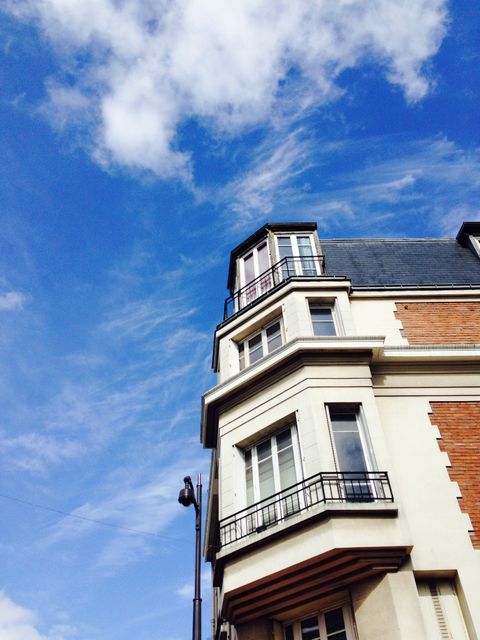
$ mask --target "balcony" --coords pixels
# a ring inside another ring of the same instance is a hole
[[[302,256],[298,257],[290,256],[285,257],[259,276],[237,291],[231,296],[225,300],[224,311],[224,321],[258,301],[271,290],[283,283],[294,277],[312,278],[325,275],[325,263],[324,256],[315,256]]]
[[[219,526],[219,547],[223,548],[250,536],[254,536],[281,523],[287,523],[293,516],[315,510],[316,506],[330,503],[350,505],[357,503],[393,502],[394,500],[387,472],[321,472],[282,491],[252,505],[220,521]]]

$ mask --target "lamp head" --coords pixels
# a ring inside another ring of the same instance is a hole
[[[186,507],[196,503],[195,495],[193,485],[189,476],[184,478],[185,487],[179,492],[178,501],[179,503]]]

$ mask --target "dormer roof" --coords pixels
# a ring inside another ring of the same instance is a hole
[[[470,236],[480,237],[480,221],[464,221],[458,233],[456,238],[459,243],[463,246],[467,246],[468,240]]]

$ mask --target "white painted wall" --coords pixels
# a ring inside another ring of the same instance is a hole
[[[219,491],[220,519],[232,514],[245,507],[244,448],[261,439],[288,416],[295,416],[301,447],[304,477],[335,468],[325,408],[326,403],[346,402],[362,404],[379,471],[388,471],[399,512],[398,518],[332,518],[232,560],[225,567],[223,590],[228,591],[330,549],[342,547],[413,545],[411,564],[400,573],[354,587],[352,593],[360,640],[419,640],[427,636],[423,626],[414,579],[414,571],[437,575],[447,571],[458,574],[458,584],[471,639],[480,638],[480,551],[473,549],[468,533],[469,519],[461,512],[457,499],[460,490],[448,477],[448,457],[439,450],[436,431],[429,420],[429,401],[434,400],[480,400],[480,375],[477,363],[450,366],[448,360],[429,371],[428,354],[424,366],[413,367],[407,358],[400,364],[386,366],[380,362],[336,363],[304,367],[222,413],[219,419]],[[387,345],[406,344],[400,333],[401,323],[395,319],[395,300],[382,295],[349,299],[345,285],[335,290],[331,284],[321,289],[292,283],[260,305],[229,324],[219,331],[220,382],[225,382],[238,374],[238,355],[235,341],[245,337],[277,314],[282,313],[287,341],[312,335],[307,300],[317,296],[336,300],[346,336],[385,336]]]

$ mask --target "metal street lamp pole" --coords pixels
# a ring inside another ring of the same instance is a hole
[[[196,542],[195,545],[195,576],[193,606],[193,621],[192,640],[201,640],[201,605],[202,601],[201,596],[201,518],[202,496],[202,483],[201,474],[198,473],[196,497],[194,491],[193,484],[189,475],[184,478],[185,487],[179,493],[178,502],[184,506],[194,505],[196,514],[195,521]]]

